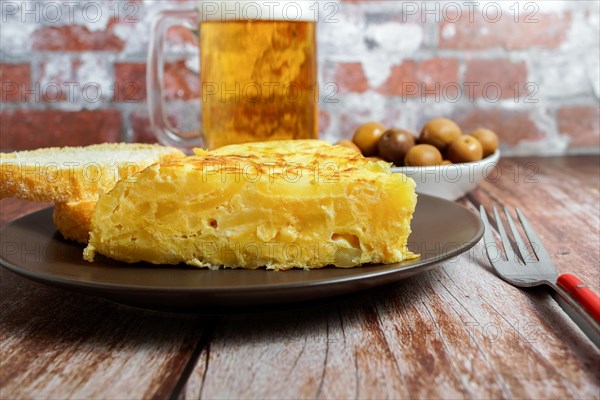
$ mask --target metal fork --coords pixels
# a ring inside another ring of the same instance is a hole
[[[533,257],[518,231],[508,209],[503,207],[513,239],[511,243],[495,205],[493,210],[499,235],[506,255],[506,260],[502,259],[500,248],[497,244],[484,206],[480,206],[480,215],[485,228],[484,239],[487,255],[495,271],[503,280],[517,287],[529,287],[545,285],[553,289],[555,299],[597,347],[600,347],[600,298],[576,277],[568,274],[558,275],[558,271],[551,258],[543,246],[541,240],[521,211],[517,207],[516,212],[535,256]]]

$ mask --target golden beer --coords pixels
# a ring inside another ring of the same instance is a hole
[[[318,100],[315,23],[306,21],[273,21],[269,20],[239,21],[207,21],[199,24],[202,95],[202,113],[201,122],[205,147],[212,149],[229,144],[268,140],[297,139],[312,139],[318,137]]]

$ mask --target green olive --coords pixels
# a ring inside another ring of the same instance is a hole
[[[396,165],[401,165],[407,152],[415,145],[415,138],[411,132],[399,129],[393,128],[384,132],[378,143],[378,151],[380,156],[387,161],[392,162]]]
[[[475,138],[471,136],[460,136],[453,141],[450,145],[447,153],[448,159],[454,163],[462,163],[478,161],[482,159],[483,155],[483,151],[481,143]]]
[[[470,135],[478,140],[481,144],[483,151],[483,157],[487,157],[495,152],[499,146],[499,140],[497,134],[491,130],[483,128],[479,128],[472,132]]]
[[[357,129],[353,137],[353,141],[358,147],[360,149],[364,156],[372,156],[376,155],[378,142],[386,129],[385,126],[380,123],[374,122],[370,122],[362,125]]]
[[[407,153],[404,160],[404,164],[407,166],[427,166],[440,165],[443,160],[442,155],[439,150],[435,147],[431,145],[427,144],[419,144],[411,148]]]
[[[423,126],[419,139],[419,144],[429,144],[434,146],[442,152],[446,150],[448,146],[451,142],[462,134],[459,126],[451,120],[444,118],[436,118],[429,121]]]

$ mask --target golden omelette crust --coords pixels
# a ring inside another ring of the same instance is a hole
[[[200,267],[217,268],[222,266],[252,269],[265,266],[269,269],[283,270],[291,268],[320,268],[328,265],[351,267],[367,263],[393,263],[416,257],[406,247],[416,200],[414,181],[401,174],[392,174],[388,163],[371,161],[347,148],[312,140],[255,143],[228,146],[212,151],[196,150],[198,155],[169,161],[154,165],[124,181],[119,182],[112,191],[100,197],[93,218],[89,245],[84,252],[85,260],[92,261],[96,252],[124,262],[144,261],[157,264],[187,264]]]
[[[290,140],[284,141],[261,142],[227,146],[211,151],[195,149],[195,153],[201,158],[186,157],[186,159],[176,160],[170,165],[192,165],[195,169],[209,173],[219,172],[242,173],[251,178],[259,175],[264,178],[268,176],[270,180],[278,179],[293,180],[299,177],[315,181],[336,181],[340,179],[362,180],[355,172],[364,168],[368,171],[372,168],[378,169],[371,160],[365,158],[361,154],[342,146],[333,146],[324,141],[316,140]]]

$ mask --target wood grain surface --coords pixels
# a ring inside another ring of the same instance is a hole
[[[388,286],[310,306],[269,313],[209,317],[160,313],[130,308],[85,295],[39,285],[0,268],[0,399],[48,398],[57,399],[103,398],[110,399],[295,398],[600,398],[600,354],[543,288],[520,290],[495,277],[480,242],[475,248],[431,271]],[[600,293],[600,160],[596,157],[503,159],[494,177],[459,202],[477,212],[478,205],[502,204],[525,211],[561,272],[576,273],[595,291]],[[42,206],[15,200],[1,200],[0,217],[3,224]]]

